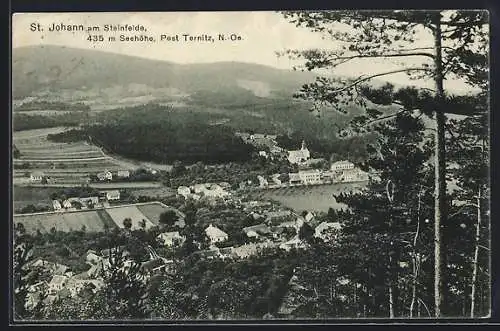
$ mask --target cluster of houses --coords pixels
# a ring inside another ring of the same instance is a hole
[[[119,201],[120,199],[120,190],[107,190],[99,192],[99,196],[81,197],[72,197],[62,200],[58,200],[56,199],[52,201],[52,206],[55,211],[72,211],[81,209],[98,208],[103,207],[110,204],[108,202]]]
[[[178,186],[177,193],[187,199],[190,198],[196,200],[198,200],[203,197],[212,198],[212,199],[225,198],[230,196],[230,192],[226,191],[230,188],[230,184],[225,182],[221,183],[207,183],[197,184],[190,186]]]
[[[200,251],[197,253],[208,259],[221,258],[245,258],[256,254],[266,248],[276,247],[287,251],[293,248],[301,249],[307,246],[306,242],[299,237],[300,228],[306,223],[314,230],[313,236],[322,240],[326,241],[334,239],[340,229],[340,224],[337,222],[319,222],[316,217],[312,212],[308,212],[303,215],[298,215],[290,210],[264,210],[260,207],[269,207],[268,203],[264,205],[257,203],[248,202],[241,206],[256,220],[256,224],[242,228],[241,230],[252,242],[239,246],[222,247],[216,244],[226,242],[230,239],[229,235],[217,226],[210,224],[204,229],[205,236],[210,245],[208,249]],[[157,238],[160,243],[168,247],[177,247],[181,245],[185,242],[186,238],[177,231],[161,233]],[[254,211],[259,209],[259,213]]]
[[[112,263],[113,253],[113,249],[105,249],[100,251],[88,250],[86,256],[86,263],[90,268],[86,271],[76,274],[67,266],[39,259],[28,265],[29,269],[40,268],[46,271],[51,275],[50,281],[41,281],[29,287],[27,298],[25,305],[28,309],[33,307],[41,300],[48,305],[57,299],[69,297],[82,296],[86,294],[95,294],[98,290],[104,286],[103,272],[107,271]],[[149,260],[142,262],[140,267],[142,272],[142,281],[147,282],[149,278],[155,275],[172,272],[174,269],[173,264],[173,260],[168,260],[159,256],[149,245],[148,247],[149,255]],[[123,247],[118,247],[115,254],[121,254],[124,260],[122,268],[126,273],[134,262],[130,257],[130,253]]]

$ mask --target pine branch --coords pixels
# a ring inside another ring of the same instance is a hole
[[[402,53],[380,54],[364,54],[349,56],[339,56],[332,58],[328,59],[331,61],[340,60],[345,60],[336,65],[339,65],[351,60],[358,58],[373,58],[396,57],[417,56],[424,56],[429,57],[434,60],[434,55],[430,53],[422,52],[414,52],[412,53]]]
[[[432,71],[432,69],[426,68],[406,68],[408,69],[403,69],[395,70],[377,74],[371,75],[363,78],[359,77],[356,81],[339,89],[332,91],[332,94],[339,93],[348,89],[361,83],[377,77],[393,74],[398,73],[414,71]]]

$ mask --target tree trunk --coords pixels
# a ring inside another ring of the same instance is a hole
[[[475,248],[473,264],[473,270],[471,286],[471,298],[470,317],[473,318],[475,313],[475,305],[476,287],[478,267],[479,245],[480,236],[481,216],[481,189],[478,190],[477,205],[477,220],[476,229],[475,244]]]
[[[413,272],[412,293],[411,302],[409,310],[409,317],[413,319],[413,314],[416,297],[416,291],[418,274],[419,266],[419,261],[417,257],[417,251],[416,247],[419,234],[420,226],[420,218],[421,200],[421,196],[422,190],[420,189],[418,196],[417,219],[417,226],[414,238],[413,245],[413,256],[412,260],[413,264]]]
[[[390,318],[393,319],[395,314],[394,315],[393,294],[393,287],[391,283],[388,288],[389,296],[389,308]]]
[[[435,261],[434,290],[435,318],[441,317],[441,307],[443,299],[443,282],[442,278],[443,260],[442,247],[443,243],[442,228],[445,222],[446,186],[445,171],[446,173],[445,154],[445,116],[442,107],[444,99],[443,76],[441,34],[441,26],[440,24],[441,14],[439,13],[436,18],[434,35],[435,43],[435,76],[437,109],[435,111],[436,124],[435,143],[435,151],[434,155],[435,161],[435,193],[434,236],[434,253]]]

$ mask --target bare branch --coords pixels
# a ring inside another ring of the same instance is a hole
[[[463,205],[462,206],[457,212],[456,212],[450,215],[449,218],[451,218],[461,213],[465,208],[470,207],[478,208],[478,205],[473,203],[467,203]]]

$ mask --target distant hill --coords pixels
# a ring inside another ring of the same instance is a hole
[[[230,95],[235,93],[260,98],[289,97],[304,83],[315,79],[312,73],[278,69],[262,65],[248,63],[228,62],[201,64],[181,64],[92,50],[88,50],[56,46],[30,46],[12,49],[12,59],[13,95],[15,100],[30,96],[41,96],[50,97],[51,93],[64,92],[62,96],[73,91],[82,99],[98,96],[116,99],[132,95],[150,95],[183,96],[207,93]]]

